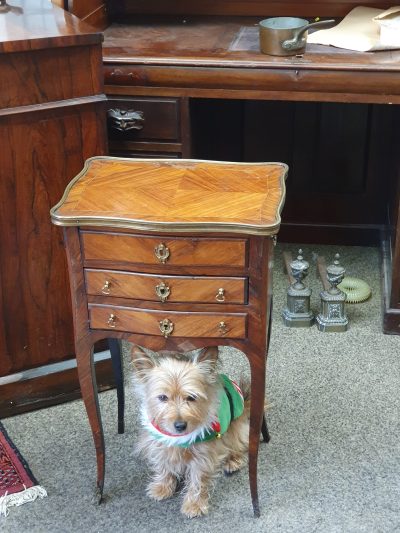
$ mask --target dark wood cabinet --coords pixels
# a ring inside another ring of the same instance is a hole
[[[50,223],[49,210],[59,199],[68,183],[80,171],[87,157],[106,153],[107,148],[101,48],[102,36],[76,18],[46,1],[25,1],[13,0],[11,9],[0,13],[0,77],[0,298],[0,417],[43,405],[47,405],[80,393],[76,372],[67,364],[65,373],[55,372],[58,363],[75,359],[71,308],[66,260],[61,232]],[[104,386],[111,379],[102,375],[100,381]],[[28,379],[32,368],[39,379]]]

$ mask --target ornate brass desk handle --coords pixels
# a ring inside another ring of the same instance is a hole
[[[163,303],[167,300],[169,296],[171,291],[169,286],[163,282],[160,283],[155,286],[155,290],[156,294],[162,303]]]
[[[155,247],[154,252],[156,257],[161,263],[165,264],[168,259],[170,255],[170,251],[169,248],[162,243],[161,243]]]
[[[217,293],[215,297],[218,302],[224,302],[225,300],[225,292],[224,288],[219,288]]]
[[[102,286],[101,292],[106,295],[110,294],[111,281],[107,280],[104,282],[103,288]]]
[[[137,111],[130,109],[120,109],[117,108],[113,109],[109,109],[107,113],[108,118],[110,126],[114,129],[124,132],[132,130],[139,130],[143,129],[144,125],[144,113],[141,111]]]
[[[227,324],[223,321],[220,321],[218,325],[218,329],[221,334],[226,334],[228,332],[228,328]]]
[[[117,318],[115,314],[111,313],[107,321],[108,326],[112,328],[115,328],[116,326]]]
[[[174,328],[174,324],[168,319],[167,318],[162,320],[159,323],[159,327],[161,332],[164,336],[166,338],[172,333]]]

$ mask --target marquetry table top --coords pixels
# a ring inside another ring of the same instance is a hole
[[[102,226],[132,228],[138,230],[165,232],[230,232],[268,235],[277,233],[281,221],[280,215],[285,195],[285,180],[288,169],[284,163],[238,163],[189,160],[153,159],[127,159],[107,157],[95,157],[86,161],[84,169],[67,187],[62,199],[50,212],[54,224],[64,226]]]

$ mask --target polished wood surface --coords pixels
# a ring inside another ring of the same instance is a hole
[[[246,338],[246,314],[203,313],[178,312],[169,310],[164,311],[147,311],[134,308],[130,309],[117,306],[97,306],[90,303],[89,307],[90,327],[94,329],[106,329],[146,335],[164,336],[159,324],[163,320],[168,320],[173,328],[170,336],[197,338],[227,338],[242,339]]]
[[[320,45],[308,44],[305,53],[300,56],[274,56],[263,54],[259,50],[258,18],[240,17],[194,17],[183,20],[179,18],[153,16],[153,17],[137,17],[128,23],[113,23],[105,30],[103,50],[105,63],[133,63],[150,65],[215,66],[223,66],[237,68],[249,66],[264,68],[291,68],[319,70],[324,69],[362,71],[368,70],[391,71],[399,71],[400,50],[394,50],[377,53],[364,53]],[[176,83],[179,80],[170,80]]]
[[[135,86],[135,95],[174,96],[187,95],[189,90],[192,97],[239,98],[282,100],[360,102],[381,103],[385,102],[400,103],[400,50],[375,53],[361,53],[318,45],[308,45],[305,53],[301,56],[277,57],[261,54],[259,50],[257,23],[260,19],[248,18],[206,18],[196,17],[188,19],[153,18],[136,18],[129,24],[113,24],[105,30],[104,53],[106,92],[113,95],[126,93],[122,87]]]
[[[0,68],[2,73],[0,99],[0,116],[27,112],[35,109],[35,105],[51,108],[69,103],[75,105],[81,102],[95,102],[99,100],[103,91],[103,81],[100,68],[95,70],[89,67],[93,64],[101,65],[102,58],[100,45],[65,48],[51,48],[25,53],[0,54]],[[71,69],[65,68],[69,62],[75,66]],[[19,109],[23,106],[32,106],[31,108]]]
[[[66,4],[67,4],[68,11],[72,13],[88,24],[94,27],[98,30],[104,29],[107,25],[107,6],[105,1],[101,0],[86,0],[82,1],[76,0],[67,0]]]
[[[82,398],[76,367],[61,372],[51,373],[30,379],[8,383],[1,386],[0,391],[0,417],[1,419],[36,410]],[[96,372],[98,392],[103,392],[115,386],[114,375],[110,359],[96,362]]]
[[[171,231],[221,231],[225,230],[270,234],[277,232],[284,196],[284,183],[288,167],[280,163],[237,164],[203,161],[187,161],[173,162],[169,160],[145,161],[124,160],[104,158],[94,158],[88,162],[83,174],[69,187],[61,202],[52,212],[53,223],[64,225],[76,225],[76,218],[79,224],[128,227],[154,230],[167,228]],[[205,260],[193,257],[186,259],[196,264]],[[102,253],[95,245],[92,253]],[[228,256],[224,262],[229,263]]]
[[[80,173],[52,213],[53,222],[63,225],[69,267],[78,367],[82,391],[96,446],[98,496],[101,500],[104,485],[105,449],[93,367],[92,345],[96,341],[107,337],[125,339],[153,350],[189,351],[205,346],[230,345],[242,350],[249,360],[252,386],[249,446],[249,477],[254,514],[259,515],[257,480],[257,457],[264,405],[266,356],[268,345],[272,289],[271,276],[274,236],[279,226],[279,213],[283,203],[285,167],[279,164],[222,164],[185,160],[174,163],[170,161],[131,161],[103,158],[94,160]],[[195,191],[203,196],[220,194],[226,211],[233,220],[243,224],[240,236],[235,231],[235,225],[218,233],[220,219],[225,220],[227,214],[222,212],[210,222],[206,203],[202,203],[204,212],[186,200],[182,200],[182,233],[175,234],[175,223],[166,218],[173,193],[184,182],[188,192]],[[253,203],[258,201],[259,212],[267,202],[269,215],[263,219],[266,231],[265,235],[252,235],[252,226],[243,223],[248,221],[248,210],[242,206],[246,193]],[[190,209],[196,221],[205,218],[215,228],[213,235],[192,229]],[[144,227],[140,233],[134,228],[138,210],[146,223],[161,222],[156,235]],[[170,288],[170,297],[160,298],[154,289],[160,281]],[[84,215],[88,211],[97,217],[97,227],[86,228]],[[126,223],[123,229],[113,227],[122,217]],[[162,261],[158,256],[160,244],[163,250]],[[166,194],[157,196],[158,189]]]
[[[151,301],[159,301],[178,302],[235,303],[245,303],[247,295],[247,278],[223,277],[204,277],[172,276],[166,275],[158,276],[142,273],[136,273],[107,270],[85,269],[85,276],[88,295],[110,295],[120,298],[128,298]]]
[[[83,22],[47,0],[13,0],[8,3],[8,9],[0,13],[0,53],[19,52],[26,52],[35,50],[62,47],[79,46],[96,44],[102,41],[102,35],[95,32],[93,27]]]
[[[199,238],[195,240],[187,238],[144,237],[114,233],[89,232],[85,231],[81,233],[81,237],[85,262],[102,261],[109,261],[111,256],[113,262],[125,263],[129,265],[146,264],[151,266],[160,265],[161,261],[157,258],[155,249],[158,245],[162,245],[168,249],[168,256],[164,263],[173,266],[190,266],[191,268],[200,266],[223,265],[229,267],[244,266],[246,259],[246,240],[211,239]],[[59,217],[56,222],[61,222]],[[70,222],[71,218],[66,220]]]
[[[67,269],[61,232],[50,223],[49,211],[74,175],[81,169],[86,158],[106,152],[106,130],[102,112],[104,102],[101,54],[102,37],[76,18],[47,1],[8,1],[12,9],[0,13],[0,134],[2,178],[0,182],[0,325],[0,376],[8,376],[27,370],[73,358],[75,354]],[[31,380],[8,386],[6,397],[21,409],[28,406],[31,391],[31,406],[44,406],[47,393],[50,403],[56,397],[68,397],[68,386],[77,389],[77,385],[57,374],[48,380],[45,375],[37,387]],[[59,396],[54,390],[58,380]],[[14,390],[15,398],[11,399],[10,389]],[[13,413],[9,403],[7,413]]]

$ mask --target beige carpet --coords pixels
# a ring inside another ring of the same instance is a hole
[[[7,519],[0,519],[0,530],[5,533],[118,532],[180,532],[359,533],[392,533],[400,530],[400,337],[383,335],[381,331],[380,270],[379,250],[372,248],[304,246],[305,257],[312,263],[308,282],[313,289],[312,306],[318,309],[320,284],[315,275],[315,254],[323,254],[329,261],[338,250],[349,275],[362,278],[372,286],[373,297],[363,304],[347,306],[351,329],[344,333],[321,333],[314,327],[307,329],[289,329],[283,325],[280,314],[285,302],[287,281],[282,272],[282,252],[285,248],[296,254],[298,246],[277,245],[274,286],[274,323],[268,364],[267,395],[271,407],[267,415],[272,441],[267,445],[261,444],[259,463],[259,490],[262,515],[260,519],[253,519],[248,487],[247,468],[231,478],[220,476],[213,496],[209,515],[203,519],[188,520],[180,515],[180,495],[162,503],[153,502],[144,495],[148,469],[134,454],[134,443],[138,428],[135,401],[131,386],[127,386],[126,434],[117,435],[115,391],[103,393],[100,398],[107,447],[106,502],[99,506],[93,505],[91,498],[95,482],[95,458],[92,440],[83,406],[80,401],[4,420],[6,429],[27,460],[35,475],[48,492],[48,498],[12,510]],[[234,376],[249,370],[243,354],[225,348],[221,357],[225,369]]]

